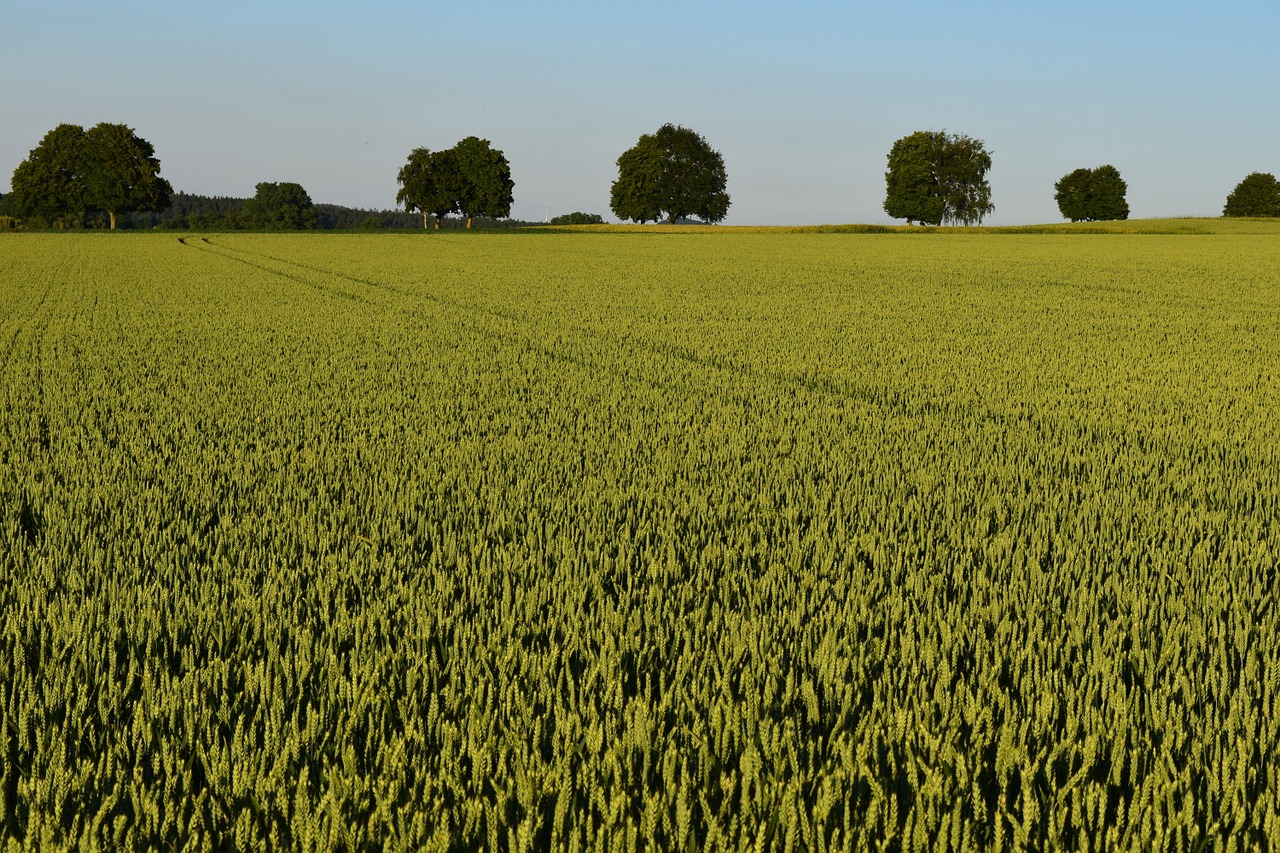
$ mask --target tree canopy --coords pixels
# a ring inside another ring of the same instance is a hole
[[[1093,169],[1079,168],[1064,176],[1055,185],[1055,198],[1062,216],[1074,222],[1086,221],[1126,220],[1129,216],[1129,207],[1126,200],[1127,185],[1116,168],[1110,165],[1103,165]]]
[[[1229,217],[1280,217],[1280,185],[1275,176],[1269,173],[1254,172],[1244,178],[1228,196],[1222,215]]]
[[[472,219],[476,217],[499,219],[509,217],[512,203],[514,183],[511,178],[509,163],[501,150],[492,149],[488,140],[470,136],[458,142],[452,150],[461,180],[461,193],[458,200],[458,211],[467,218],[469,227]]]
[[[256,184],[256,195],[245,203],[240,218],[247,227],[265,230],[307,230],[318,228],[318,216],[310,197],[301,185],[291,182],[263,182]]]
[[[986,175],[993,161],[983,142],[965,135],[934,131],[918,131],[896,141],[889,154],[884,209],[891,217],[935,225],[947,222],[967,225],[979,223],[994,210]]]
[[[461,177],[451,150],[432,152],[423,146],[412,151],[405,166],[401,168],[397,180],[401,187],[395,200],[409,211],[420,211],[423,216],[423,228],[427,227],[430,216],[435,215],[437,229],[443,216],[458,212],[458,202],[461,195]]]
[[[137,136],[131,128],[122,124],[100,123],[89,130],[84,137],[86,167],[85,176],[85,202],[88,207],[105,210],[109,217],[111,230],[116,228],[118,214],[135,211],[160,211],[169,205],[172,188],[166,179],[159,177],[160,166],[153,147],[148,141]]]
[[[48,132],[41,141],[16,168],[11,179],[13,206],[18,217],[38,217],[63,228],[78,224],[85,213],[84,160],[84,129],[78,125],[63,123]]]
[[[705,222],[714,223],[724,219],[730,205],[730,196],[726,191],[727,177],[722,156],[693,130],[667,123],[654,134],[642,135],[635,146],[623,153],[617,160],[619,175],[611,187],[611,209],[621,219],[641,222],[658,221],[665,216],[670,223],[693,215]]]
[[[35,216],[56,224],[59,228],[80,223],[88,210],[106,211],[112,230],[116,227],[118,214],[136,211],[159,211],[168,207],[172,189],[168,181],[159,176],[160,164],[152,145],[124,124],[101,123],[86,131],[78,125],[62,124],[50,131],[13,173],[15,208],[21,216]]]
[[[424,229],[428,224],[429,216],[434,215],[437,229],[442,218],[453,213],[466,215],[468,228],[475,217],[498,219],[509,217],[514,187],[509,164],[502,151],[493,149],[488,141],[471,136],[460,141],[451,149],[433,152],[426,148],[415,148],[396,178],[401,187],[397,194],[397,203],[403,205],[407,211],[422,211]]]

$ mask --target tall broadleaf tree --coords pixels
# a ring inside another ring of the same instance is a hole
[[[983,142],[964,135],[951,135],[947,137],[940,169],[941,183],[945,205],[944,220],[964,225],[980,224],[994,209],[991,199],[991,188],[985,176],[992,166],[991,156],[986,150]]]
[[[731,201],[727,190],[727,176],[722,155],[712,148],[702,136],[690,129],[667,123],[655,133],[642,135],[635,146],[623,153],[617,160],[619,174],[611,188],[611,209],[621,219],[641,222],[658,221],[665,215],[670,224],[692,215],[711,224],[725,219]]]
[[[470,136],[458,142],[451,151],[460,177],[460,194],[458,198],[458,211],[467,218],[467,228],[471,227],[473,217],[480,216],[493,219],[509,217],[513,198],[514,183],[511,178],[510,166],[503,152],[492,148],[488,140]]]
[[[503,152],[493,148],[488,140],[469,135],[450,149],[432,152],[425,148],[414,149],[396,178],[401,186],[396,201],[410,211],[417,210],[423,213],[425,229],[430,215],[434,215],[437,229],[442,218],[454,212],[466,216],[468,229],[476,216],[496,219],[509,217],[513,198],[513,183],[509,164]]]
[[[918,131],[896,141],[889,152],[884,209],[892,217],[936,226],[946,222],[968,225],[978,224],[995,209],[986,175],[992,164],[991,156],[981,139],[938,131]]]
[[[168,206],[173,190],[168,181],[159,176],[160,164],[152,145],[124,124],[99,123],[84,134],[84,199],[87,207],[107,211],[111,229],[115,230],[119,213],[138,211],[161,211]]]
[[[884,208],[890,217],[906,219],[909,226],[915,222],[937,225],[942,222],[946,207],[937,170],[942,153],[942,134],[935,132],[920,131],[896,140],[888,156],[888,168],[886,174],[886,197]]]
[[[619,156],[617,163],[619,176],[611,186],[611,210],[622,220],[631,220],[642,223],[652,220],[656,222],[662,218],[666,203],[662,184],[666,168],[667,154],[652,135],[642,135],[639,142]]]
[[[423,216],[423,228],[429,227],[430,217],[435,216],[435,228],[439,228],[441,219],[450,214],[459,212],[459,200],[462,195],[462,178],[452,151],[446,150],[433,152],[423,146],[413,151],[399,173],[397,179],[400,187],[395,200],[409,211],[420,211]]]
[[[42,218],[60,229],[80,224],[85,211],[85,131],[80,125],[64,123],[49,131],[40,142],[16,168],[11,179],[13,208],[17,216]]]

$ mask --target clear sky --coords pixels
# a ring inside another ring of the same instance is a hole
[[[1019,2],[667,2],[296,2],[292,0],[96,3],[55,0],[4,0],[0,26],[0,192],[8,191],[10,174],[47,131],[60,123],[124,122],[154,144],[164,174],[179,191],[249,197],[258,181],[297,181],[315,200],[367,208],[393,208],[398,170],[414,147],[447,148],[469,134],[487,138],[507,155],[515,182],[513,216],[531,220],[582,209],[615,220],[607,205],[619,154],[667,121],[693,128],[724,156],[732,201],[726,224],[888,222],[883,206],[885,157],[895,139],[917,130],[949,130],[981,138],[991,152],[995,225],[1058,221],[1052,184],[1074,168],[1112,163],[1123,173],[1133,217],[1220,214],[1226,195],[1248,172],[1280,172],[1280,6],[1274,0]]]

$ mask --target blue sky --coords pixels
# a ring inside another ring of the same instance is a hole
[[[534,220],[579,209],[606,215],[618,155],[666,121],[694,128],[724,155],[732,200],[727,224],[889,222],[883,211],[885,157],[894,140],[918,129],[948,130],[982,138],[993,155],[992,184],[996,225],[1058,221],[1052,183],[1076,167],[1113,163],[1127,180],[1133,216],[1218,215],[1227,193],[1250,171],[1280,172],[1280,7],[1271,2],[1012,2],[810,3],[700,2],[588,3],[226,2],[200,5],[142,0],[125,4],[7,0],[0,21],[0,188],[45,133],[59,123],[125,122],[153,144],[175,189],[215,195],[251,196],[257,181],[298,181],[315,200],[369,208],[394,207],[397,172],[413,147],[444,148],[471,134],[506,152],[516,185],[513,216]]]

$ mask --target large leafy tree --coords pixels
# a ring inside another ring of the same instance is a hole
[[[135,211],[161,211],[168,207],[173,190],[168,181],[159,176],[160,164],[152,145],[124,124],[99,123],[84,134],[84,199],[87,207],[104,209],[108,214],[111,230],[116,228],[118,214]]]
[[[152,145],[124,124],[101,123],[87,131],[78,125],[62,124],[50,131],[14,173],[15,208],[21,216],[36,216],[65,227],[81,221],[87,210],[98,209],[107,212],[112,230],[116,227],[118,214],[133,211],[161,211],[169,205],[172,189],[168,181],[159,176],[160,164]]]
[[[423,216],[423,227],[427,228],[431,216],[435,216],[435,227],[439,228],[441,219],[449,214],[458,212],[459,199],[462,195],[461,178],[452,150],[432,152],[426,148],[417,148],[411,153],[405,166],[401,168],[397,180],[401,187],[397,194],[396,203],[403,205],[407,211],[420,211]]]
[[[63,228],[80,223],[85,211],[85,132],[82,126],[64,123],[49,131],[24,161],[17,166],[11,179],[13,207],[18,217],[38,217]]]
[[[488,140],[470,136],[458,142],[451,151],[460,177],[460,194],[458,198],[458,209],[467,219],[467,227],[471,226],[473,217],[479,216],[495,219],[508,218],[513,200],[514,183],[511,177],[510,166],[503,152],[492,148]]]
[[[431,214],[435,216],[436,227],[440,228],[440,220],[453,212],[467,216],[467,227],[471,227],[473,218],[479,216],[496,219],[508,217],[513,200],[513,182],[508,161],[502,151],[492,148],[489,141],[471,136],[460,141],[451,149],[433,152],[425,148],[415,148],[398,174],[399,189],[396,201],[410,211],[422,211],[425,229]]]
[[[1079,168],[1060,178],[1055,184],[1055,199],[1063,217],[1074,222],[1089,220],[1089,203],[1088,192],[1093,170],[1086,168]]]
[[[1127,185],[1116,168],[1109,164],[1092,169],[1084,168],[1077,169],[1062,177],[1055,185],[1055,198],[1062,216],[1074,222],[1083,221],[1123,220],[1128,218],[1130,210],[1126,200]]]
[[[1226,217],[1280,217],[1280,185],[1273,174],[1253,172],[1242,180],[1227,198],[1223,213]]]
[[[1111,165],[1104,165],[1094,169],[1091,182],[1091,211],[1096,221],[1125,220],[1129,219],[1130,209],[1126,199],[1127,184],[1122,178],[1118,169]]]
[[[941,224],[947,207],[941,191],[938,164],[942,156],[943,134],[936,132],[920,131],[897,140],[889,152],[884,209],[892,218],[905,218],[909,225],[917,221],[926,224]]]
[[[255,196],[246,202],[240,216],[241,221],[250,228],[266,230],[305,230],[318,228],[318,215],[310,197],[301,185],[291,182],[262,182],[257,184]]]
[[[641,222],[658,221],[665,215],[670,223],[692,215],[711,224],[725,219],[730,204],[730,197],[726,190],[727,176],[722,156],[693,130],[667,123],[654,134],[642,135],[635,146],[623,153],[617,160],[619,175],[611,187],[611,209],[621,219]]]
[[[946,222],[968,225],[979,223],[994,210],[986,175],[993,163],[983,141],[960,134],[951,134],[941,131],[919,131],[895,141],[888,156],[885,209],[891,217],[924,224],[939,225]]]

